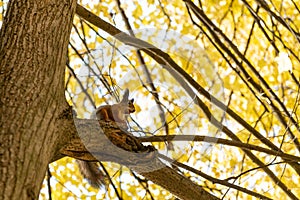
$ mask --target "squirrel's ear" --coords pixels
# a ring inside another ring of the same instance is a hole
[[[130,102],[133,103],[134,101],[134,99],[131,99]]]
[[[130,90],[126,89],[123,95],[123,97],[121,101],[122,102],[127,102],[128,100],[129,95],[129,91]]]

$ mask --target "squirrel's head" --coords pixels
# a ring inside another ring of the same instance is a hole
[[[128,100],[128,112],[131,113],[135,112],[135,108],[133,103],[134,101],[134,99],[130,99],[132,100]]]

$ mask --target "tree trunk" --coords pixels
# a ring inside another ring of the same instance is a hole
[[[76,4],[76,0],[47,0],[43,1],[25,0],[15,0],[9,2],[8,8],[0,34],[0,116],[0,199],[37,199],[48,164],[56,152],[61,141],[67,141],[60,137],[69,137],[62,134],[63,130],[63,111],[69,108],[65,101],[64,90],[64,73],[67,54],[67,47]]]

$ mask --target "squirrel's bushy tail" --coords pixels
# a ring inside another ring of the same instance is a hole
[[[79,160],[77,160],[78,165],[81,173],[85,179],[87,179],[90,185],[96,188],[100,188],[101,186],[105,186],[106,184],[105,179],[106,181],[106,177],[101,170],[100,170],[97,162],[91,162]]]

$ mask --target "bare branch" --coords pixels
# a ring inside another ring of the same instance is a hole
[[[173,141],[179,141],[204,142],[218,144],[223,144],[225,145],[238,147],[242,149],[253,150],[261,152],[275,156],[278,156],[282,158],[287,160],[287,162],[300,162],[300,157],[280,152],[269,149],[264,148],[259,146],[240,142],[241,141],[230,140],[219,138],[207,136],[193,135],[170,135],[168,136],[159,136],[141,137],[137,138],[142,142],[152,142]]]

